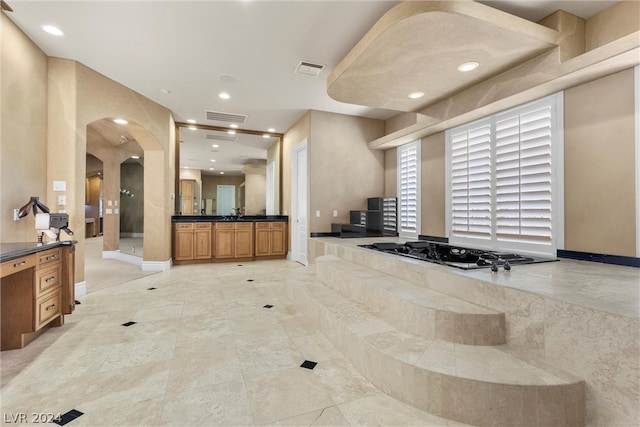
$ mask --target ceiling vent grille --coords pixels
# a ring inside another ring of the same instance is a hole
[[[248,116],[246,115],[229,113],[212,111],[208,110],[205,110],[205,114],[206,120],[217,121],[231,123],[236,123],[243,124],[247,122]]]
[[[301,61],[297,66],[294,71],[297,74],[307,75],[309,76],[318,77],[320,73],[325,67],[324,65],[313,63],[306,61]]]
[[[233,142],[237,141],[237,136],[223,135],[211,134],[207,134],[205,137],[206,140],[213,140],[222,141]]]

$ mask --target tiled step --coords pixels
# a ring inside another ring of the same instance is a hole
[[[288,284],[289,296],[303,313],[314,321],[327,337],[371,382],[391,396],[433,414],[454,420],[476,425],[517,426],[584,426],[584,382],[550,367],[534,366],[503,351],[501,346],[472,346],[426,338],[400,331],[370,312],[366,306],[350,300],[319,282],[299,282]]]
[[[405,280],[346,261],[331,255],[316,258],[316,276],[322,283],[350,299],[366,306],[378,316],[398,329],[428,339],[434,338],[455,343],[474,345],[499,345],[505,343],[505,314],[466,302],[451,296],[413,284]]]

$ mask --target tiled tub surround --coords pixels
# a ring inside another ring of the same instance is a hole
[[[398,329],[426,339],[437,339],[457,343],[473,345],[497,345],[505,343],[505,318],[504,314],[450,296],[368,268],[330,256],[316,258],[316,272],[318,280],[349,299],[362,303],[384,320]]]
[[[497,313],[433,291],[425,293],[405,282],[332,256],[316,258],[317,282],[290,285],[291,297],[338,349],[375,385],[393,397],[439,416],[475,425],[514,426],[584,426],[584,384],[580,379],[554,368],[536,366],[488,344],[486,337],[504,337],[504,322],[491,322],[500,318]],[[476,340],[472,324],[464,315],[487,315],[489,322],[481,322],[480,346],[459,344],[455,342]],[[436,324],[437,320],[450,322],[457,327],[448,329]],[[440,328],[444,331],[445,340],[434,338]],[[431,297],[429,306],[415,304]],[[418,325],[426,327],[419,331],[415,330]],[[443,312],[449,315],[438,318]]]
[[[486,271],[462,271],[441,266],[377,253],[358,248],[358,244],[368,243],[371,239],[342,240],[331,238],[317,238],[309,240],[309,260],[328,253],[365,267],[393,275],[408,281],[505,314],[506,324],[506,344],[499,348],[535,365],[554,366],[585,381],[585,423],[590,426],[640,426],[640,395],[639,391],[640,351],[639,297],[640,269],[569,260],[535,265],[519,266],[508,273],[501,271],[497,274]]]

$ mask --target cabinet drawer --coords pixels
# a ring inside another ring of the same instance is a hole
[[[8,261],[1,264],[1,277],[5,277],[10,275],[35,266],[36,262],[36,256],[34,255],[27,256]]]
[[[253,223],[251,222],[239,222],[235,223],[235,229],[238,230],[252,230],[253,228]]]
[[[195,229],[211,229],[211,223],[195,223]]]
[[[35,315],[35,331],[39,330],[53,319],[57,317],[61,314],[61,297],[60,288],[53,291],[36,300]]]
[[[56,248],[42,252],[37,254],[38,258],[38,269],[39,269],[56,262],[60,262],[61,258],[61,253],[59,248]]]
[[[286,228],[286,224],[288,223],[282,222],[273,222],[269,224],[271,224],[271,228],[274,229],[282,229]]]
[[[192,223],[174,223],[175,229],[178,230],[192,230],[194,224]]]
[[[255,225],[256,229],[266,229],[270,228],[270,223],[268,222],[256,222]]]
[[[228,222],[220,222],[215,224],[215,228],[219,230],[232,230],[234,227],[234,223]]]
[[[36,287],[36,298],[41,296],[53,289],[61,285],[61,266],[59,265],[54,267],[38,270],[36,273],[36,279],[35,283]]]

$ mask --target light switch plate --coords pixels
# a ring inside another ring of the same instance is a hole
[[[59,206],[63,206],[66,205],[66,195],[58,195],[58,204]]]
[[[318,219],[320,216],[320,212],[319,210],[315,212],[315,215]]]
[[[106,210],[106,214],[112,214],[112,209],[108,208]]]
[[[337,217],[338,216],[338,212],[337,210],[333,210],[333,217]]]
[[[66,181],[53,181],[53,191],[66,191]]]

